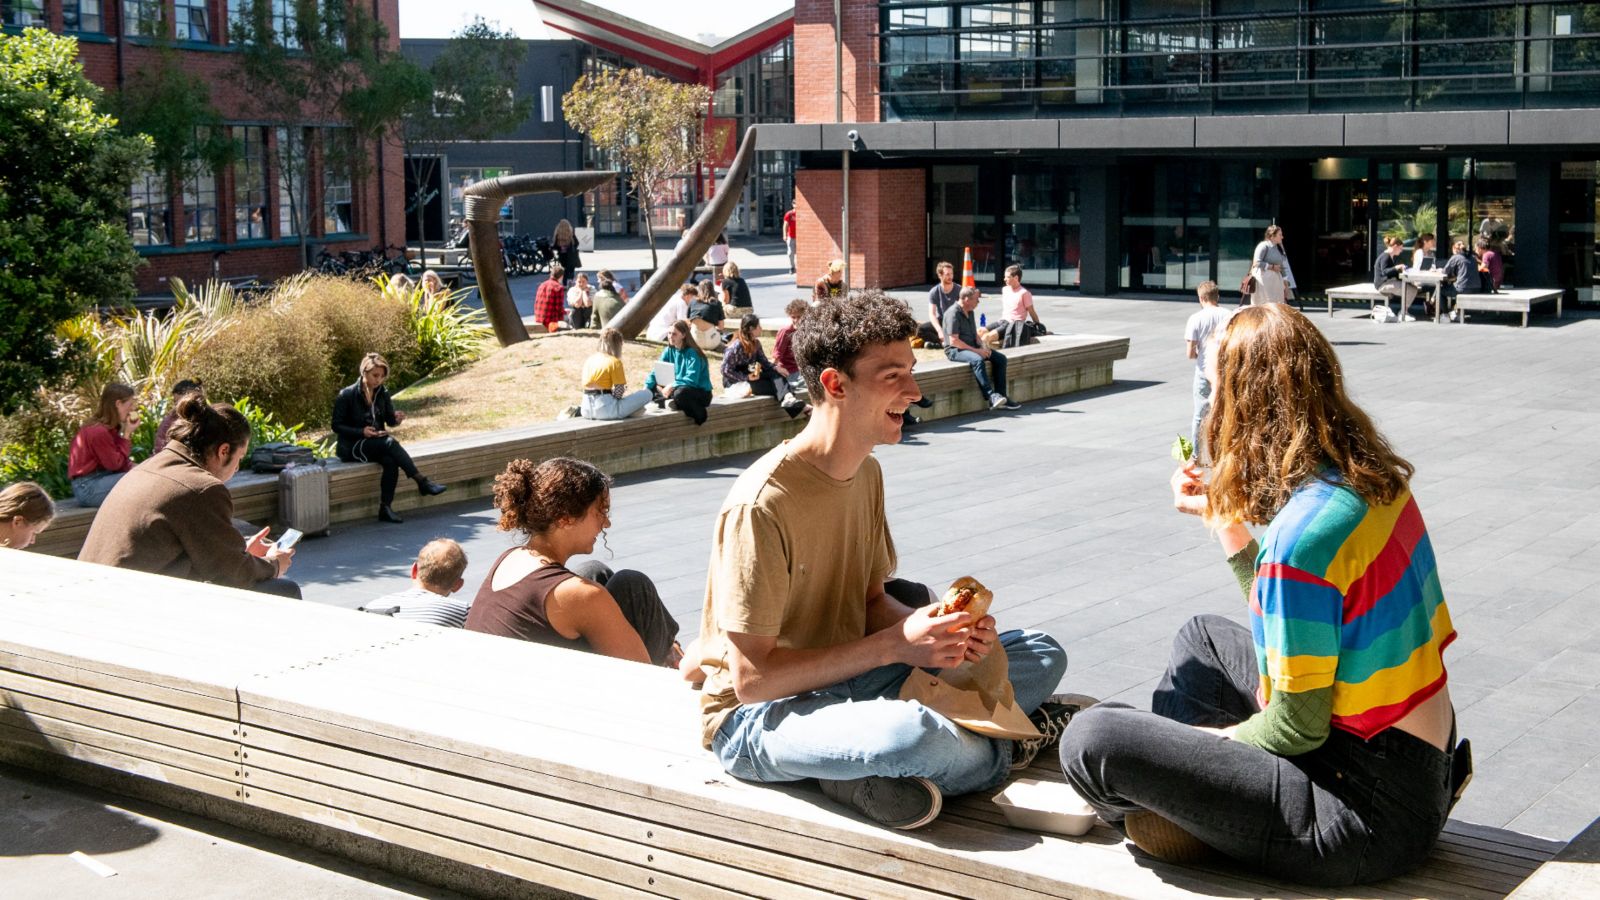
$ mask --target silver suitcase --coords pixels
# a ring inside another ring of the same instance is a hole
[[[330,477],[325,465],[319,462],[313,465],[293,465],[283,470],[279,475],[278,508],[279,517],[285,527],[294,528],[308,535],[326,534],[330,527]]]

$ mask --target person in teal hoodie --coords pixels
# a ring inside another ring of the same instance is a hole
[[[663,350],[660,361],[672,364],[674,371],[673,385],[659,387],[654,370],[646,379],[645,385],[655,397],[657,405],[681,411],[695,421],[696,425],[703,425],[707,418],[707,411],[712,399],[712,388],[706,356],[693,340],[688,322],[683,319],[673,323],[669,336],[670,346]]]

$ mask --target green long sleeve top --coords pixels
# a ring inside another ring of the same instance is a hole
[[[1333,687],[1295,693],[1274,691],[1266,708],[1236,726],[1233,739],[1259,748],[1280,756],[1295,756],[1319,748],[1330,734]],[[1228,558],[1228,563],[1248,604],[1254,583],[1256,563],[1260,550],[1258,542],[1252,539],[1248,545]]]

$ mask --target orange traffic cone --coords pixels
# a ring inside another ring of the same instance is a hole
[[[973,267],[973,262],[970,247],[964,247],[963,258],[962,278],[961,283],[963,287],[975,287],[975,281]]]

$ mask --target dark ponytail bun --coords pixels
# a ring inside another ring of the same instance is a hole
[[[177,418],[169,432],[172,441],[182,444],[203,461],[217,448],[225,443],[236,450],[248,444],[252,431],[249,421],[237,410],[229,404],[209,404],[199,393],[191,393],[180,398],[175,407]]]
[[[546,532],[563,519],[577,519],[583,517],[590,507],[609,490],[611,479],[594,465],[577,459],[557,457],[538,464],[526,459],[512,460],[496,479],[493,493],[495,505],[500,511],[499,529],[507,531],[521,531],[531,536]]]

